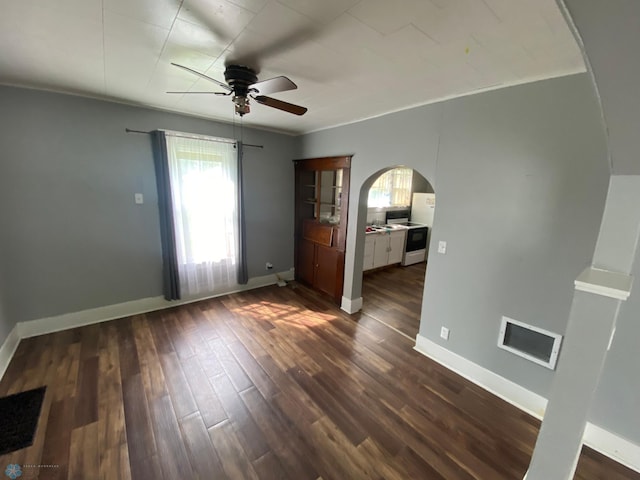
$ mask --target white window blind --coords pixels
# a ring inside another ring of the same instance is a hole
[[[413,170],[409,168],[395,168],[384,173],[374,182],[369,191],[368,200],[368,207],[377,207],[408,206],[411,204],[411,194]]]

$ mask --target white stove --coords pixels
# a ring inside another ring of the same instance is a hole
[[[409,221],[409,210],[400,210],[398,211],[387,211],[386,223],[390,225],[399,225],[403,226],[408,230],[406,238],[405,247],[402,260],[401,265],[406,266],[422,262],[426,260],[427,246],[428,228],[426,225]]]

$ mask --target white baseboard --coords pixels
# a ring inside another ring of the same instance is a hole
[[[359,297],[355,299],[350,299],[343,296],[341,303],[341,309],[346,312],[350,314],[356,313],[362,309],[363,303],[363,298]]]
[[[285,271],[263,276],[250,278],[246,285],[235,285],[228,290],[205,296],[185,299],[178,301],[166,301],[163,296],[145,298],[127,302],[90,309],[34,320],[19,322],[13,329],[0,347],[0,379],[1,379],[21,339],[69,329],[163,309],[238,292],[276,284],[278,280],[277,275],[284,280],[294,280],[294,269]]]
[[[0,379],[2,378],[18,346],[20,339],[17,326],[14,326],[2,345],[0,347]]]
[[[547,403],[547,399],[485,368],[480,366],[418,334],[414,349],[495,395],[522,410],[539,419],[543,417]]]
[[[27,338],[55,332],[102,322],[170,307],[178,303],[167,302],[163,297],[150,297],[142,299],[75,312],[29,321],[19,322],[17,326],[20,338]]]
[[[17,326],[19,338],[26,338],[116,319],[163,309],[238,292],[276,284],[278,280],[275,273],[263,276],[249,278],[247,285],[235,285],[227,290],[210,295],[187,298],[176,301],[166,301],[163,296],[145,298],[132,301],[65,314],[29,321],[19,322]],[[283,279],[288,280],[293,279],[293,269],[276,274]]]
[[[537,418],[542,420],[547,404],[547,399],[485,368],[480,366],[461,356],[443,347],[419,334],[416,338],[415,350],[449,369],[511,404]],[[640,472],[640,446],[588,422],[586,426],[583,442],[588,446],[601,453],[634,470]]]
[[[283,272],[280,272],[276,275],[279,275],[281,279],[282,279],[286,281],[293,281],[295,278],[295,270],[296,269],[292,268],[288,270]]]
[[[591,448],[613,459],[631,469],[640,472],[640,446],[639,446],[604,429],[594,424],[588,422],[584,433],[583,442]]]

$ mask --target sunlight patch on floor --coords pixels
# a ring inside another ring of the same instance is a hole
[[[269,321],[273,323],[284,323],[301,328],[312,327],[336,320],[337,316],[319,312],[296,306],[270,301],[261,301],[242,305],[230,309],[234,314],[246,316],[259,321]]]

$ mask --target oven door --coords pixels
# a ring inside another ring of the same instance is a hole
[[[406,252],[410,252],[419,250],[426,249],[427,243],[427,239],[428,227],[418,227],[414,228],[410,228],[407,232],[406,248],[405,249]]]

